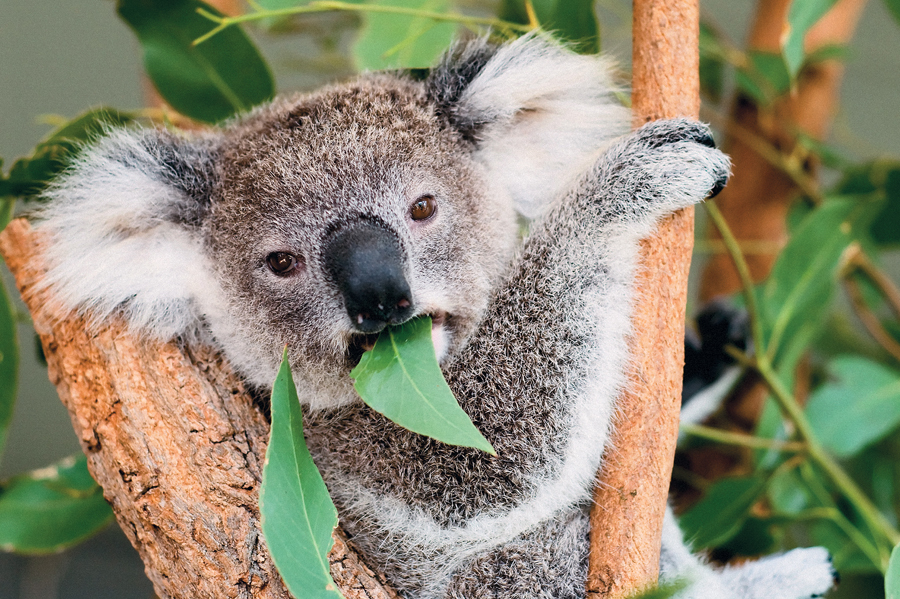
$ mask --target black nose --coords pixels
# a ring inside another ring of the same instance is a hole
[[[389,324],[396,324],[407,320],[413,312],[410,289],[404,274],[403,254],[396,234],[387,227],[378,223],[367,221],[357,221],[333,232],[325,245],[324,268],[342,294],[347,312],[356,329],[364,333],[376,333]]]

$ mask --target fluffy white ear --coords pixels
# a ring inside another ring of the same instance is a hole
[[[630,112],[616,100],[611,63],[602,57],[578,55],[538,36],[526,36],[494,49],[483,41],[470,42],[453,50],[431,76],[429,83],[431,94],[445,110],[452,124],[476,143],[476,155],[487,167],[492,178],[511,193],[517,209],[527,217],[537,216],[610,140],[627,132],[630,127]]]
[[[210,262],[204,250],[199,231],[214,180],[214,139],[187,140],[159,130],[119,130],[112,132],[93,146],[85,149],[63,175],[56,180],[45,193],[46,206],[37,214],[39,229],[48,234],[49,244],[46,255],[49,270],[46,281],[67,308],[88,315],[95,323],[120,310],[134,330],[161,339],[193,334],[200,324],[199,319],[217,304],[216,284]]]

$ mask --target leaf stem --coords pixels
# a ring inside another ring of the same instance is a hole
[[[253,12],[235,16],[220,17],[200,8],[196,12],[219,25],[195,40],[194,45],[200,44],[227,27],[240,23],[294,15],[338,11],[364,12],[398,14],[430,19],[437,21],[447,21],[470,25],[493,27],[508,33],[513,31],[526,32],[536,29],[533,24],[524,25],[493,18],[476,17],[454,12],[440,12],[388,5],[358,4],[333,0],[317,0],[301,6],[270,10],[257,10]]]
[[[758,352],[754,360],[758,371],[781,408],[794,425],[798,435],[807,444],[807,453],[811,460],[827,474],[832,482],[851,503],[873,531],[880,532],[892,546],[900,544],[900,532],[887,520],[846,472],[824,448],[816,437],[803,411],[792,394],[786,390],[764,353]]]
[[[784,452],[806,452],[806,445],[800,442],[782,441],[752,436],[745,434],[731,432],[700,425],[682,425],[679,430],[689,435],[725,444],[746,447],[754,449],[766,449]]]
[[[861,550],[872,563],[877,568],[884,574],[886,566],[878,548],[855,527],[846,518],[836,507],[827,507],[810,508],[788,518],[793,521],[800,520],[829,520],[839,527],[844,534]]]
[[[748,265],[743,255],[739,244],[735,238],[717,205],[712,201],[706,201],[704,207],[722,237],[723,242],[735,267],[742,284],[742,290],[751,326],[751,335],[757,353],[761,353],[764,346],[759,309],[756,299],[753,282]]]

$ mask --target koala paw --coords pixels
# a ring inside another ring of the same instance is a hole
[[[653,223],[663,214],[697,203],[720,192],[727,182],[730,172],[730,160],[716,148],[710,129],[704,124],[687,119],[679,118],[648,123],[611,147],[604,158],[599,179],[607,191],[599,197],[607,197],[620,213],[632,216],[626,220]]]
[[[822,597],[837,584],[838,576],[833,567],[830,555],[823,547],[795,549],[783,554],[768,557],[736,567],[729,567],[720,573],[720,579],[723,586],[733,593],[733,596],[748,599],[809,599]]]

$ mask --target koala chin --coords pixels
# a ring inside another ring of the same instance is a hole
[[[280,98],[216,129],[188,135],[158,130],[116,129],[89,147],[49,189],[39,226],[48,236],[49,284],[68,307],[98,321],[119,313],[143,336],[204,341],[216,345],[250,384],[270,387],[285,344],[307,416],[307,441],[338,508],[342,527],[406,598],[584,598],[590,494],[614,416],[616,399],[627,382],[627,343],[638,243],[670,212],[699,202],[724,185],[731,168],[704,125],[683,119],[653,122],[629,134],[630,114],[616,101],[608,63],[531,36],[497,46],[480,39],[456,45],[424,79],[400,72],[367,75],[313,93]],[[496,449],[498,456],[447,445],[406,431],[364,406],[355,394],[348,373],[384,327],[428,314],[445,376],[461,405]],[[714,570],[690,554],[669,514],[661,559],[661,579],[685,577],[692,582],[680,595],[683,599],[797,599],[825,594],[834,578],[824,549],[800,549],[735,569]],[[518,216],[530,219],[530,232],[521,241]]]

